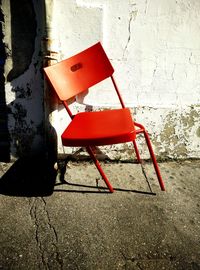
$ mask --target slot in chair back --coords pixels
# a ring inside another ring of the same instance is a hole
[[[44,69],[47,76],[58,96],[60,100],[67,100],[73,97],[86,90],[92,86],[111,76],[113,74],[114,70],[109,60],[102,47],[100,41],[98,43],[83,51],[79,53],[74,56],[55,64],[49,68],[48,67]]]

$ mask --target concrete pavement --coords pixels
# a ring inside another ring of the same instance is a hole
[[[180,270],[200,270],[200,160],[188,160],[180,162],[165,162],[159,164],[166,187],[166,192],[161,192],[152,166],[149,162],[142,167],[138,164],[124,163],[103,163],[103,167],[116,191],[111,195],[99,186],[104,186],[94,165],[88,162],[69,162],[64,177],[67,183],[60,183],[58,175],[55,183],[45,171],[44,164],[39,160],[32,162],[27,159],[10,164],[0,163],[0,269],[42,269],[93,270],[97,269],[108,270],[122,269],[129,270],[155,270],[159,269]],[[99,189],[95,186],[98,182]],[[149,183],[152,189],[149,189]]]

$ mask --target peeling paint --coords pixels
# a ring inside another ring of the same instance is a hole
[[[198,120],[199,122],[199,114],[197,110],[192,106],[191,105],[191,110],[189,112],[182,116],[181,120],[183,124],[185,130],[186,130],[193,127]]]
[[[33,132],[33,128],[30,123],[29,125],[26,120],[27,112],[27,111],[23,106],[23,105],[19,103],[15,103],[11,108],[11,115],[14,121],[14,127],[12,127],[10,131],[12,138],[12,142],[13,146],[16,150],[15,149],[16,153],[14,153],[18,156],[23,156],[30,152],[32,142],[35,134]]]
[[[163,126],[159,134],[159,130],[156,131],[156,135],[153,136],[153,142],[156,148],[156,150],[161,157],[177,158],[200,157],[200,152],[199,154],[198,148],[200,145],[200,141],[198,136],[198,132],[200,123],[199,118],[200,113],[199,106],[194,105],[184,109],[180,110],[173,110],[166,115],[162,117],[163,122]],[[194,150],[191,150],[196,144],[195,155],[194,154]],[[194,132],[196,129],[196,133]]]
[[[27,98],[25,99],[31,98],[32,93],[31,86],[29,83],[27,83],[26,88],[16,87],[11,90],[12,91],[15,93],[16,97],[16,99],[20,98],[21,99]]]
[[[200,127],[198,127],[196,133],[196,134],[200,139]]]

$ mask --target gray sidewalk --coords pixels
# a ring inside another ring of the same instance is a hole
[[[116,190],[113,194],[106,193],[104,189],[96,188],[96,180],[100,185],[104,185],[99,179],[99,175],[93,164],[87,162],[77,163],[70,162],[65,175],[66,184],[62,184],[57,181],[52,194],[48,189],[46,195],[39,192],[32,194],[25,189],[20,194],[20,187],[35,187],[31,181],[33,180],[40,190],[40,175],[36,178],[41,165],[26,168],[19,164],[19,169],[13,164],[0,164],[0,269],[73,269],[92,269],[113,270],[117,269],[132,270],[150,269],[155,270],[168,269],[172,270],[176,269],[193,270],[200,269],[200,160],[179,162],[167,162],[159,164],[167,190],[166,192],[159,191],[159,186],[152,165],[148,163],[144,164],[145,171],[139,164],[121,163],[102,163],[112,184]],[[16,176],[19,170],[23,173],[17,178]],[[48,183],[48,179],[44,179],[44,183]],[[153,191],[149,190],[149,182]],[[144,173],[148,176],[148,182]]]

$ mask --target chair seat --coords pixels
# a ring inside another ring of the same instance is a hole
[[[90,146],[94,145],[96,146],[121,143],[132,141],[136,138],[136,134],[133,120],[132,119],[130,111],[127,107],[126,109],[121,109],[109,110],[93,112],[84,112],[76,114],[72,121],[65,130],[61,136],[63,145],[66,146]]]

